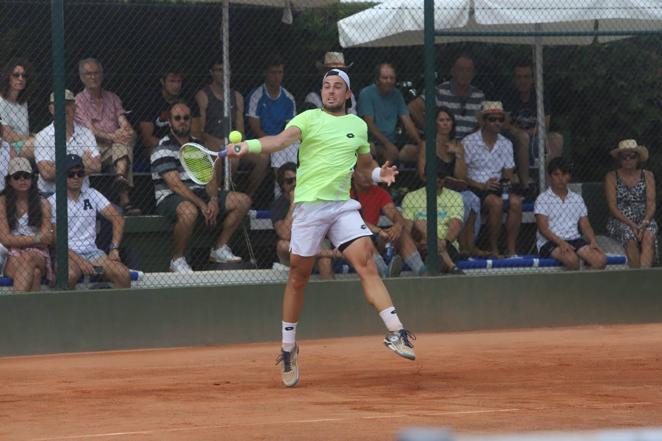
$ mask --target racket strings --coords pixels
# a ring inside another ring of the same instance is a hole
[[[180,153],[181,161],[187,173],[194,182],[201,184],[205,184],[211,181],[214,175],[214,163],[208,154],[193,146],[186,145],[182,147]]]

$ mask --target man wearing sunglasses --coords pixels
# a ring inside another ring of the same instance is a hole
[[[156,209],[159,214],[174,222],[174,251],[170,264],[170,270],[174,272],[189,273],[193,271],[184,257],[185,252],[200,213],[207,227],[214,227],[221,216],[224,216],[222,229],[210,254],[209,261],[217,263],[236,263],[241,261],[241,257],[234,255],[227,243],[241,223],[250,207],[251,199],[243,193],[224,191],[219,191],[218,179],[213,179],[205,186],[194,183],[183,168],[179,160],[179,148],[187,142],[204,143],[191,135],[192,112],[190,107],[182,101],[173,103],[169,110],[169,122],[170,132],[160,140],[151,156],[152,179],[155,187]]]
[[[120,260],[119,249],[124,227],[124,219],[108,200],[99,192],[92,188],[84,187],[83,183],[86,173],[83,159],[79,155],[71,154],[66,157],[64,164],[67,174],[67,192],[69,265],[68,284],[73,289],[82,276],[88,276],[100,274],[117,288],[130,288],[130,273],[127,267]],[[108,255],[96,247],[96,226],[97,214],[100,214],[112,224],[112,238]],[[51,206],[52,213],[51,221],[56,224],[56,195],[54,194],[48,199]]]
[[[487,219],[489,252],[497,257],[499,253],[497,242],[501,226],[504,201],[508,199],[506,229],[506,255],[511,256],[516,255],[516,243],[522,216],[522,197],[510,191],[514,167],[513,146],[511,142],[500,133],[505,122],[505,115],[502,103],[498,101],[484,101],[481,106],[481,110],[476,114],[481,126],[480,130],[465,137],[462,141],[465,151],[465,160],[467,167],[467,180],[472,190],[480,199],[488,215]],[[508,185],[504,190],[503,185]]]

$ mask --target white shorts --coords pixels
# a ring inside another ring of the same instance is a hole
[[[290,245],[290,252],[300,256],[307,257],[319,254],[321,244],[325,237],[329,238],[333,245],[337,247],[354,239],[365,236],[373,235],[364,222],[359,212],[361,206],[358,201],[351,199],[350,200],[337,202],[297,203],[294,209]]]
[[[273,168],[278,168],[284,164],[288,162],[292,162],[297,164],[297,159],[299,146],[299,142],[295,142],[284,149],[270,154],[271,166]]]

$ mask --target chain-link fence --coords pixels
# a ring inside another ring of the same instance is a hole
[[[652,176],[659,175],[660,89],[662,62],[659,51],[662,6],[620,7],[613,1],[609,11],[560,4],[554,9],[481,8],[479,1],[437,0],[435,62],[435,142],[425,142],[423,1],[389,0],[375,7],[351,1],[293,1],[293,10],[229,2],[230,101],[226,110],[222,40],[223,4],[214,2],[68,1],[64,6],[66,88],[75,96],[67,104],[67,153],[79,154],[88,175],[78,184],[86,192],[87,183],[110,201],[124,221],[121,242],[113,228],[114,213],[100,197],[88,195],[93,211],[101,211],[94,234],[89,232],[88,206],[69,207],[70,246],[86,259],[69,261],[72,282],[82,273],[102,272],[126,284],[125,271],[96,252],[97,247],[116,260],[115,247],[124,265],[133,270],[133,287],[281,281],[287,278],[290,198],[296,174],[297,144],[270,157],[253,155],[217,169],[218,190],[188,181],[177,160],[177,146],[193,137],[213,151],[223,147],[229,129],[239,130],[247,139],[278,133],[294,115],[322,105],[321,76],[331,67],[344,67],[350,74],[354,96],[347,106],[368,121],[370,145],[377,161],[395,161],[401,170],[395,185],[379,190],[357,177],[354,192],[383,259],[377,264],[384,275],[438,272],[493,273],[561,268],[559,260],[572,267],[576,247],[583,258],[600,267],[605,259],[592,242],[595,236],[611,267],[656,261],[655,183]],[[54,191],[55,148],[50,100],[53,83],[49,1],[0,1],[0,63],[3,67],[0,108],[4,139],[0,168],[9,189],[0,233],[10,254],[4,274],[16,280],[21,275],[23,289],[48,272],[47,245],[53,244],[50,234],[26,213],[26,184],[18,156],[30,160],[35,173],[34,185],[45,197]],[[437,192],[439,268],[424,268],[428,239],[425,182],[434,177],[442,190]],[[477,26],[489,14],[530,19],[536,13],[566,20],[554,27]],[[321,277],[343,277],[353,269],[328,245],[323,245],[316,273]],[[541,172],[554,156],[558,183],[536,207],[536,199],[554,179]],[[592,24],[591,29],[574,28],[570,11]],[[71,176],[66,185],[76,180],[76,161],[64,164]],[[560,197],[570,176],[569,188],[583,199]],[[533,32],[538,32],[545,57],[535,52]],[[541,236],[534,212],[546,219]],[[573,45],[572,37],[582,33],[585,40]],[[582,218],[589,220],[595,234],[588,232]],[[230,187],[223,184],[226,173],[231,175]],[[97,276],[82,278],[93,285]],[[423,145],[432,152],[427,160]]]

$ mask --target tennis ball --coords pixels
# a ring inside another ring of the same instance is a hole
[[[230,143],[233,144],[237,144],[241,142],[242,140],[242,134],[238,131],[231,131],[228,138]]]

